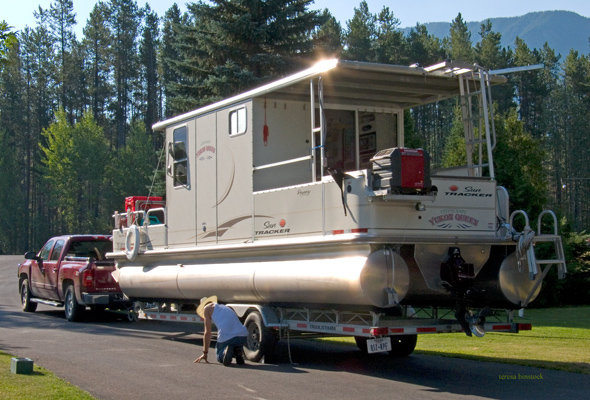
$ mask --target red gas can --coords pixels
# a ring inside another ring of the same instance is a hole
[[[372,168],[374,176],[374,189],[389,189],[391,193],[420,193],[427,192],[431,189],[430,168],[430,158],[427,152],[422,149],[400,148],[391,148],[378,152],[372,159]]]

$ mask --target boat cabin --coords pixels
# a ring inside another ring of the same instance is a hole
[[[155,124],[153,130],[166,132],[166,207],[148,212],[153,216],[145,218],[148,233],[141,242],[146,249],[171,248],[252,242],[261,240],[354,233],[381,233],[406,236],[410,231],[421,237],[427,231],[470,231],[493,236],[496,229],[496,188],[493,176],[482,178],[482,162],[471,157],[492,135],[474,127],[488,120],[487,108],[482,112],[481,100],[473,106],[470,92],[481,93],[493,83],[505,82],[503,77],[489,75],[477,67],[443,63],[427,68],[399,66],[335,60],[325,60],[306,70],[236,96]],[[473,107],[478,113],[466,127],[471,134],[483,132],[468,148],[469,164],[461,171],[462,177],[453,172],[450,182],[432,181],[427,151],[404,148],[404,109],[462,95],[465,113],[471,115]],[[449,195],[440,194],[449,187],[458,187]],[[460,185],[461,179],[469,179],[469,184]]]

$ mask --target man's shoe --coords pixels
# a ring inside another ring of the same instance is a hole
[[[236,360],[236,363],[239,365],[243,365],[245,364],[243,348],[242,346],[239,346],[234,348],[234,352]]]
[[[228,346],[225,351],[223,361],[223,365],[225,366],[229,366],[231,363],[233,356],[234,350],[232,346]]]

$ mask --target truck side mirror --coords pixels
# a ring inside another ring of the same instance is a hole
[[[39,260],[36,253],[32,251],[28,251],[30,252],[25,253],[24,258],[30,260]]]
[[[26,253],[25,253],[24,257],[29,260],[33,260],[37,261],[38,265],[39,268],[42,274],[45,274],[44,266],[43,265],[43,261],[41,257],[37,256],[36,252],[30,251]]]

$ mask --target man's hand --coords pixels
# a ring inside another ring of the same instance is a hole
[[[194,363],[198,363],[202,360],[203,360],[207,363],[209,363],[207,359],[207,353],[204,353],[194,361]]]

